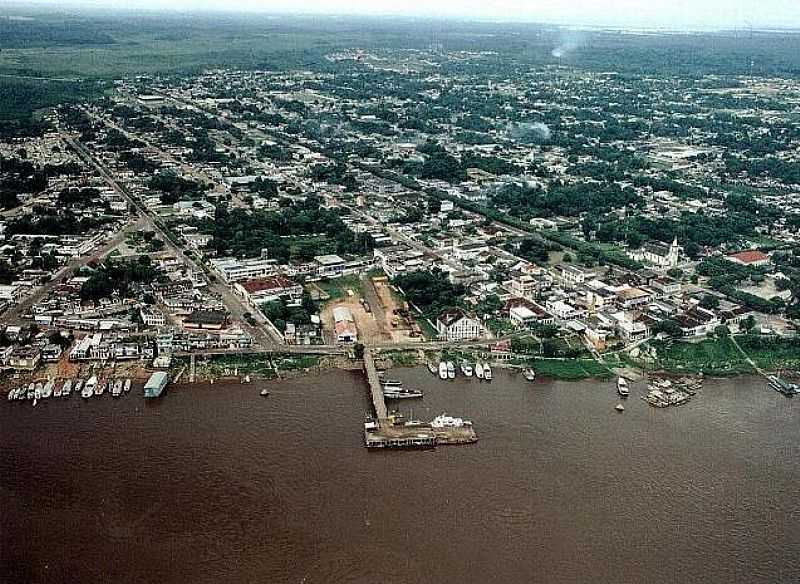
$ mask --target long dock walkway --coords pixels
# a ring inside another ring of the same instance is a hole
[[[372,399],[378,423],[381,427],[388,426],[388,414],[382,387],[370,348],[365,348],[363,357],[364,367],[366,371]]]

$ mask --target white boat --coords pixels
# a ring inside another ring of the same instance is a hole
[[[72,388],[73,383],[71,379],[67,379],[64,383],[62,390],[62,396],[67,397],[71,394]]]
[[[250,374],[246,374],[241,382],[247,384],[251,383],[251,379],[249,375]]]
[[[130,380],[129,378],[125,380],[123,387],[123,391],[127,393],[128,392],[130,391],[131,387],[131,378]]]
[[[459,418],[449,416],[444,413],[431,420],[431,428],[459,428],[472,425],[471,421]]]
[[[95,389],[98,384],[98,380],[96,376],[92,375],[86,382],[83,388],[81,395],[84,398],[88,398],[94,395]]]
[[[465,361],[463,361],[460,366],[462,373],[467,377],[472,377],[473,373],[473,369],[471,365]]]
[[[118,379],[113,382],[113,387],[112,385],[111,392],[113,397],[119,397],[122,393],[122,385],[123,383],[121,379]]]
[[[34,399],[35,386],[35,382],[31,382],[28,387],[27,390],[27,399],[31,400]]]
[[[476,362],[475,369],[475,374],[477,378],[482,379],[484,378],[484,370],[483,366],[480,362]]]
[[[447,368],[447,364],[444,362],[442,360],[439,364],[438,369],[439,378],[444,380],[447,379],[448,373]]]
[[[617,412],[624,412],[625,409],[623,405],[622,404],[618,404],[615,408]]]
[[[523,372],[523,376],[527,381],[532,382],[535,380],[535,372],[533,368],[526,368]]]
[[[105,391],[107,387],[107,381],[103,378],[95,387],[94,392],[94,396],[98,396],[102,395]]]
[[[16,389],[12,389],[8,392],[7,396],[7,400],[9,401],[13,401],[15,399],[16,395]]]
[[[452,361],[448,361],[447,364],[447,375],[448,379],[455,379],[456,375],[454,363]]]
[[[54,381],[48,380],[43,387],[41,393],[41,398],[47,398],[51,397],[53,390],[54,385]]]
[[[34,402],[42,398],[43,386],[41,383],[36,383],[36,385],[34,391]]]
[[[436,375],[437,373],[437,367],[433,363],[429,362],[427,363],[427,367],[430,373]]]
[[[491,368],[488,363],[484,363],[483,367],[484,369],[484,379],[488,381],[492,381],[492,372]]]
[[[261,397],[265,397],[269,396],[270,393],[268,389],[262,389],[260,393]]]
[[[83,386],[83,380],[81,379],[76,379],[73,388],[76,394],[81,392],[81,390]]]
[[[628,385],[626,379],[622,377],[618,377],[617,384],[617,390],[620,396],[625,397],[629,396],[629,390]]]

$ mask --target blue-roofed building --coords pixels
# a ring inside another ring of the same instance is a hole
[[[154,372],[145,385],[144,390],[144,396],[147,398],[156,398],[160,396],[163,390],[169,382],[169,375],[165,372]]]

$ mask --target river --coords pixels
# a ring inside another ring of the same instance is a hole
[[[0,582],[7,583],[340,583],[671,583],[794,582],[800,581],[800,399],[786,399],[755,378],[707,381],[699,396],[686,406],[658,411],[637,398],[643,387],[634,385],[623,414],[612,409],[618,402],[612,382],[528,382],[498,370],[491,385],[474,380],[438,381],[424,369],[404,369],[390,374],[427,391],[425,399],[402,403],[426,420],[444,411],[473,418],[480,440],[476,445],[443,447],[429,451],[369,452],[362,446],[361,426],[369,405],[362,375],[340,371],[269,384],[270,398],[259,397],[260,385],[184,385],[171,387],[159,401],[144,401],[139,388],[124,398],[52,399],[38,406],[0,402]]]

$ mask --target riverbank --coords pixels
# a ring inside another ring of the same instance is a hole
[[[661,371],[673,373],[687,373],[718,377],[727,377],[757,374],[748,357],[761,369],[768,372],[800,372],[800,339],[796,338],[789,339],[756,335],[737,335],[734,340],[730,337],[703,340],[698,342],[652,341],[638,350],[619,357],[621,361],[645,371]]]
[[[758,373],[748,359],[764,372],[793,377],[800,373],[800,339],[753,335],[739,335],[734,338],[726,337],[696,341],[651,340],[628,352],[603,354],[600,361],[587,357],[549,358],[536,355],[496,354],[483,350],[427,350],[419,348],[379,351],[375,353],[378,366],[385,369],[418,367],[444,360],[476,362],[485,361],[499,368],[533,368],[539,377],[565,381],[578,381],[588,379],[608,379],[620,374],[635,377],[648,374],[703,375],[709,377],[733,377]],[[330,370],[361,370],[361,363],[344,355],[256,354],[227,354],[195,357],[194,381],[240,380],[245,377],[264,380],[294,378]],[[144,381],[154,370],[144,362],[134,361],[105,364],[77,364],[63,359],[57,363],[49,363],[33,372],[21,372],[4,376],[0,383],[3,390],[32,381],[86,377],[92,374],[108,377],[123,377]],[[191,360],[187,357],[175,358],[169,371],[172,378],[182,371],[181,382],[188,381],[191,373]]]

